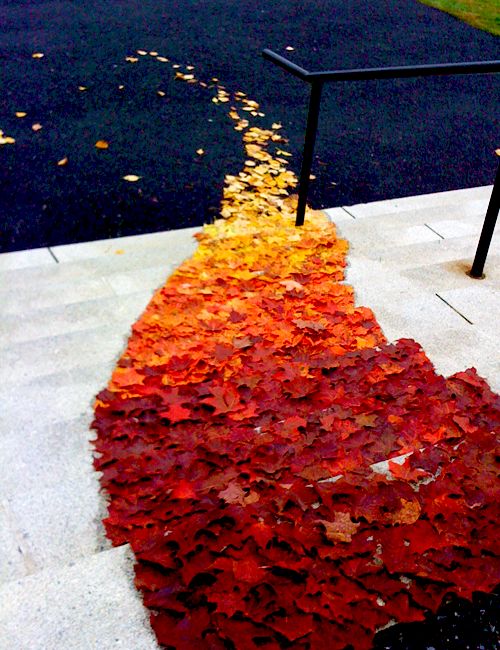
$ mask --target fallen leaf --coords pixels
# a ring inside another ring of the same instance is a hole
[[[0,145],[10,144],[14,144],[15,143],[15,139],[9,136],[6,136],[2,133],[4,132],[0,130]]]
[[[115,252],[116,255],[123,255],[125,252],[125,250],[123,249],[116,249]]]
[[[16,117],[21,118],[27,117],[26,116],[27,114],[28,113],[19,111],[15,113]]]
[[[87,89],[87,87],[83,86],[78,86],[78,90],[81,91],[86,91]]]
[[[95,147],[99,149],[108,149],[109,147],[109,143],[106,141],[102,140],[98,140],[95,144]]]
[[[36,123],[31,126],[33,127],[31,127],[34,132],[36,132],[42,129],[43,128],[41,124],[37,123]]]
[[[167,94],[164,91],[158,90],[157,93],[158,96],[163,97]]]
[[[149,55],[153,57],[157,57],[158,56],[158,52],[154,51],[150,51],[149,54]]]
[[[40,59],[44,57],[44,53],[38,52],[36,52],[32,54],[32,58],[36,59]]]
[[[65,157],[63,158],[57,162],[57,165],[60,166],[65,166],[67,163],[69,158]]]
[[[325,528],[326,536],[330,541],[347,543],[352,541],[352,537],[357,531],[360,525],[361,524],[352,522],[351,515],[346,512],[334,512],[334,521],[320,520]]]
[[[140,55],[143,56],[147,55],[147,52],[144,50],[139,50],[135,51]]]
[[[288,51],[294,51],[295,48],[291,46],[287,46],[285,49]]]
[[[200,148],[196,150],[196,153],[201,156],[202,155],[205,153],[204,149]]]
[[[125,176],[122,179],[130,182],[135,182],[139,180],[142,177],[135,175],[130,174]]]
[[[138,58],[130,56],[125,57],[125,59],[128,62],[134,63],[138,61]]]

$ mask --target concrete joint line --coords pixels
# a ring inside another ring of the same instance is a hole
[[[435,234],[439,236],[442,239],[444,239],[444,236],[443,236],[438,232],[432,228],[432,227],[425,223],[424,225],[429,229]]]
[[[59,263],[59,261],[58,259],[52,250],[51,247],[48,247],[47,249],[52,257],[55,261],[57,263]]]
[[[442,297],[437,293],[435,295],[456,313],[460,316],[467,322],[472,325],[475,324],[454,307]]]

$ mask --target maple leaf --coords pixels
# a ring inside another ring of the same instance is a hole
[[[192,416],[191,410],[182,406],[181,404],[174,404],[169,405],[167,410],[161,411],[159,413],[161,416],[167,418],[173,424],[182,421],[190,419]]]
[[[237,390],[229,384],[221,386],[215,386],[210,389],[212,396],[202,400],[200,402],[214,407],[214,414],[219,414],[228,413],[242,407],[240,400],[240,396]]]
[[[175,499],[193,499],[197,497],[197,495],[194,489],[192,484],[185,480],[180,480],[175,487],[171,493],[171,497]]]
[[[392,514],[391,519],[394,524],[413,524],[419,519],[421,512],[421,505],[415,500],[409,501],[401,498],[401,504],[397,511]]]
[[[244,506],[245,500],[245,493],[239,484],[232,482],[226,489],[219,492],[219,497],[223,499],[228,503],[238,503]]]
[[[357,531],[360,525],[361,524],[352,522],[351,515],[346,512],[334,512],[334,522],[326,520],[319,520],[325,528],[326,536],[330,541],[347,543],[352,541],[352,537]]]
[[[324,324],[315,321],[299,319],[294,319],[292,322],[301,329],[310,329],[316,331],[321,331],[326,329]]]

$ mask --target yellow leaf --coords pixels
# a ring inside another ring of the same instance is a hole
[[[137,50],[137,54],[141,55],[142,56],[143,56],[147,55],[147,52],[143,50]]]
[[[294,51],[295,48],[291,46],[287,46],[285,49],[288,51]]]
[[[125,57],[125,59],[128,62],[134,63],[138,61],[138,58],[130,56]]]
[[[167,94],[163,91],[159,90],[160,91],[157,91],[158,96],[163,97]]]
[[[31,126],[32,130],[36,132],[42,129],[42,125],[38,123],[36,123]]]
[[[153,57],[157,57],[158,56],[158,52],[154,51],[150,51],[149,54],[149,55]]]
[[[67,163],[69,158],[65,157],[64,158],[58,161],[57,164],[59,166],[65,166]]]
[[[217,97],[213,97],[212,100],[213,103],[219,103],[219,99]]]
[[[316,180],[317,177],[313,174],[310,174],[309,177],[310,180]]]
[[[216,83],[220,80],[217,78],[213,77],[211,80],[212,82]]]
[[[179,64],[173,64],[172,67],[173,69],[177,69],[181,67]]]
[[[130,174],[123,177],[123,181],[124,180],[131,182],[135,182],[137,181],[142,177],[138,177],[140,176]]]
[[[120,90],[122,90],[126,87],[123,85],[119,85],[118,88]]]
[[[187,68],[185,69],[190,70],[194,70],[194,66],[190,65],[189,65],[185,67]]]
[[[108,149],[109,147],[109,143],[106,141],[102,140],[98,140],[95,144],[95,147],[99,149]]]
[[[87,89],[87,87],[83,86],[78,86],[78,90],[81,91],[86,91]]]
[[[277,130],[282,128],[282,124],[280,123],[276,123],[276,122],[272,124],[272,128]]]
[[[9,144],[13,144],[15,143],[15,139],[9,136],[4,136],[3,132],[4,131],[0,130],[0,145]]]
[[[126,252],[122,249],[118,249],[114,251],[116,255],[121,255],[125,253]]]
[[[44,54],[40,52],[37,52],[32,54],[32,58],[36,59],[40,59],[44,57]]]
[[[196,152],[198,155],[202,155],[206,152],[201,148],[200,148],[196,150]]]
[[[25,117],[28,114],[25,112],[20,112],[20,111],[15,113],[16,117],[21,118]]]
[[[169,59],[165,57],[161,56],[158,56],[157,59],[157,61],[164,62],[169,62]]]
[[[499,156],[500,156],[500,149],[496,149],[495,152],[496,155]]]

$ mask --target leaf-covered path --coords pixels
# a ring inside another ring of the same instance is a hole
[[[136,583],[152,613],[151,621],[160,643],[170,648],[323,648],[371,648],[375,632],[393,623],[419,621],[436,610],[447,593],[471,599],[473,592],[491,592],[500,580],[499,548],[495,535],[499,497],[495,454],[499,421],[498,399],[472,369],[447,378],[437,374],[420,346],[410,339],[387,343],[370,309],[355,306],[352,288],[343,283],[347,246],[324,215],[310,212],[306,229],[293,228],[293,201],[288,192],[296,180],[277,150],[282,145],[278,124],[271,130],[248,128],[243,134],[248,161],[240,175],[227,177],[222,212],[225,218],[203,229],[196,254],[179,268],[156,294],[137,324],[108,386],[96,399],[96,466],[102,473],[102,484],[110,498],[106,529],[115,544],[130,542],[137,558]],[[486,632],[485,644],[497,642],[495,629]]]

